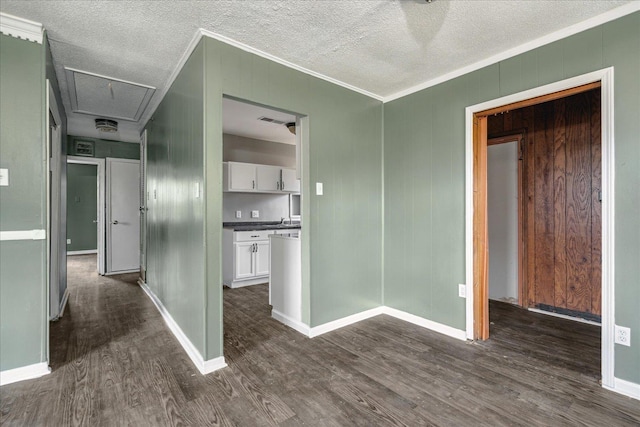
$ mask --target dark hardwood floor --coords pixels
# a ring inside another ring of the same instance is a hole
[[[1,426],[78,425],[168,425],[311,426],[444,425],[449,426],[550,425],[640,426],[640,402],[602,389],[598,383],[600,358],[598,327],[531,313],[503,303],[491,303],[491,340],[480,343],[464,343],[387,316],[379,316],[310,340],[270,318],[267,285],[224,290],[226,368],[205,376],[199,374],[150,301],[136,284],[137,275],[101,277],[94,272],[94,257],[74,257],[68,266],[71,297],[64,317],[51,325],[51,374],[41,378],[0,387]]]

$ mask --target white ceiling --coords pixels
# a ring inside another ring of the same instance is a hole
[[[262,140],[290,144],[295,144],[296,140],[295,135],[291,133],[284,124],[276,124],[258,120],[261,117],[265,117],[278,120],[287,123],[296,121],[296,116],[294,115],[255,105],[226,98],[223,98],[223,132],[229,134]]]
[[[140,122],[121,122],[118,138],[137,142],[138,134],[165,91],[171,75],[199,28],[222,35],[299,66],[384,98],[421,84],[626,4],[633,0],[578,0],[568,1],[522,0],[516,1],[490,0],[436,0],[429,4],[422,0],[348,0],[314,1],[299,0],[139,1],[130,0],[116,1],[47,1],[1,0],[0,11],[42,23],[49,34],[54,61],[69,119],[69,132],[81,136],[92,136],[93,117],[71,112],[63,67],[69,67],[158,88]]]

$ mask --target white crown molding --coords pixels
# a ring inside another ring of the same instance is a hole
[[[7,370],[0,372],[0,386],[2,386],[21,381],[38,378],[51,372],[47,362],[38,363],[13,369]]]
[[[379,95],[333,78],[298,65],[240,42],[233,39],[205,29],[199,29],[202,35],[225,43],[245,51],[272,61],[287,67],[329,82],[342,87],[380,101],[383,101],[383,97]]]
[[[640,11],[640,2],[635,1],[625,5],[549,34],[472,64],[458,69],[425,82],[384,97],[382,98],[384,103],[390,102],[445,82],[469,73],[540,47],[576,34],[622,17],[638,11]]]
[[[181,345],[200,373],[204,375],[220,369],[226,367],[227,365],[223,356],[213,359],[205,360],[197,349],[175,321],[159,299],[151,290],[145,282],[139,279],[138,283],[157,308],[170,330],[178,340]]]
[[[42,45],[44,30],[42,24],[32,21],[4,13],[0,13],[0,33],[16,38],[34,42]]]
[[[197,30],[195,34],[187,46],[183,54],[174,68],[169,77],[165,86],[155,93],[150,102],[146,111],[142,116],[140,122],[143,124],[141,132],[146,127],[147,123],[156,111],[173,84],[186,63],[202,38],[202,34],[200,30]]]

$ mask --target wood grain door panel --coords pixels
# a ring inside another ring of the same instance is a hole
[[[601,314],[601,137],[600,88],[544,103],[490,116],[488,122],[489,137],[515,132],[525,132],[523,171],[523,231],[524,247],[522,263],[526,294],[522,300],[525,306],[543,306],[596,315]]]

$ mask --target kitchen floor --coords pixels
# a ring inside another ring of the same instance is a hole
[[[640,417],[638,401],[604,390],[599,385],[599,328],[533,313],[506,304],[491,303],[492,339],[482,343],[464,343],[385,315],[381,315],[311,340],[270,318],[267,284],[224,290],[224,335],[225,357],[229,367],[205,376],[200,375],[167,327],[151,301],[136,284],[137,275],[101,277],[81,262],[69,265],[71,297],[64,318],[51,324],[51,353],[53,373],[42,378],[0,387],[0,422],[3,426],[72,425],[236,425],[240,426],[455,425],[639,425]]]

